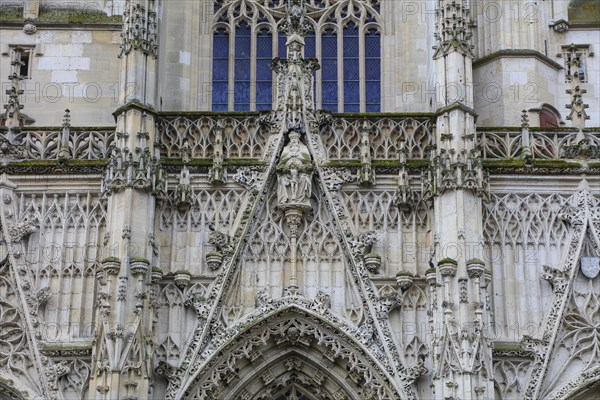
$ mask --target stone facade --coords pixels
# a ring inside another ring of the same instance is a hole
[[[594,399],[599,394],[600,232],[600,67],[594,50],[600,45],[598,21],[579,10],[598,11],[593,2],[477,2],[462,0],[411,1],[183,1],[137,0],[60,4],[30,0],[1,2],[0,68],[5,92],[0,135],[0,399],[355,399]],[[260,18],[285,35],[286,56],[273,61],[273,110],[210,113],[212,38],[214,13],[244,8],[248,18]],[[319,59],[304,59],[305,38],[310,29],[323,29],[331,9],[342,20],[349,9],[381,31],[381,113],[334,114],[321,108]]]

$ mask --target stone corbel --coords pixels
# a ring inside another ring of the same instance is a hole
[[[542,278],[548,281],[551,285],[553,289],[554,293],[561,294],[559,293],[564,293],[568,284],[568,277],[565,272],[557,268],[544,265],[543,268]]]

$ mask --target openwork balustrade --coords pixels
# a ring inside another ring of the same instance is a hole
[[[405,149],[407,159],[419,159],[428,158],[428,146],[434,144],[433,126],[429,117],[422,117],[416,118],[403,116],[399,117],[388,117],[384,115],[374,118],[360,118],[334,117],[332,123],[323,127],[321,131],[321,137],[330,159],[360,159],[361,137],[365,130],[369,135],[369,143],[372,150],[372,156],[376,159],[398,159],[400,150]]]
[[[191,115],[168,115],[159,117],[157,124],[162,157],[181,159],[186,151],[191,158],[212,158],[216,132],[220,130],[223,140],[224,158],[262,158],[270,132],[270,124],[263,122],[262,114],[254,113],[234,114],[218,116],[198,113]],[[320,128],[320,137],[330,159],[359,159],[363,132],[367,131],[373,159],[398,160],[401,150],[406,151],[406,159],[427,159],[431,148],[435,143],[434,127],[429,116],[382,116],[355,117],[335,116]],[[109,148],[114,139],[114,127],[90,128],[72,128],[68,138],[68,152],[61,151],[62,130],[57,127],[53,129],[37,128],[25,130],[14,135],[11,142],[22,150],[17,159],[36,160],[53,160],[64,158],[78,160],[96,160],[108,158]],[[554,130],[542,130],[534,128],[529,131],[529,146],[533,159],[566,159],[577,158],[582,146],[588,149],[587,158],[600,158],[600,129],[587,129],[581,133],[574,129]],[[483,159],[509,159],[522,157],[526,143],[523,131],[517,128],[493,130],[482,128],[477,135]]]
[[[213,147],[217,130],[220,130],[223,138],[223,150],[225,158],[257,158],[261,157],[265,148],[269,132],[268,124],[261,124],[261,118],[259,114],[251,115],[245,114],[241,115],[223,116],[205,115],[199,114],[192,116],[165,116],[159,120],[158,125],[161,147],[161,153],[163,157],[176,158],[182,157],[184,146],[192,158],[211,158],[213,154]]]
[[[533,130],[529,132],[529,138],[531,152],[533,159],[550,159],[573,158],[573,149],[584,144],[579,142],[578,130],[568,129],[570,130],[564,130],[541,131]],[[500,159],[517,158],[521,156],[525,145],[524,136],[522,130],[500,130],[496,131],[488,130],[478,132],[478,138],[482,151],[482,157],[485,159]],[[600,148],[600,128],[595,131],[588,130],[582,133],[587,141],[586,145],[590,147]],[[596,152],[599,150],[592,150]]]
[[[59,159],[59,152],[61,156],[68,155],[67,158],[81,160],[96,160],[108,158],[108,149],[114,139],[114,133],[115,129],[112,127],[94,129],[84,128],[72,128],[68,138],[68,152],[61,152],[61,141],[62,131],[59,127],[54,130],[24,130],[14,136],[13,144],[23,149],[23,153],[17,158],[21,159],[42,160],[52,160]]]

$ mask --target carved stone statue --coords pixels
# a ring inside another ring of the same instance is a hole
[[[280,161],[277,166],[278,182],[278,186],[277,193],[279,206],[286,208],[309,208],[312,189],[312,175],[313,169],[309,152],[305,144],[300,141],[300,133],[296,131],[289,131],[289,137],[290,141],[284,148],[282,152]]]
[[[175,197],[177,206],[179,210],[183,212],[188,209],[191,205],[193,201],[193,190],[191,184],[191,180],[188,168],[184,168],[181,170],[179,183],[175,191]]]

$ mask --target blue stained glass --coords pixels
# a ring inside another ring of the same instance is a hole
[[[234,76],[234,111],[248,111],[250,106],[250,62],[251,40],[251,32],[247,23],[241,22],[236,29],[235,38],[235,53]]]
[[[324,60],[322,64],[323,64],[321,69],[322,71],[322,76],[324,80],[337,80],[337,64],[336,60]]]
[[[366,59],[365,62],[365,77],[367,81],[376,80],[380,80],[380,61],[377,57],[377,59],[373,58],[374,59]]]
[[[272,108],[272,89],[271,82],[257,82],[256,91],[256,99],[257,97],[256,108],[258,110],[266,110]]]
[[[359,81],[359,58],[344,58],[344,80],[354,80]]]
[[[228,108],[228,94],[229,84],[228,80],[229,62],[229,35],[225,30],[221,29],[213,33],[213,43],[212,92],[212,109],[216,111],[226,111]]]
[[[380,58],[380,37],[378,31],[370,30],[365,37],[365,57],[375,57]]]
[[[271,35],[266,31],[260,31],[257,36],[257,58],[262,58],[266,57],[270,58],[272,53],[272,44]]]
[[[229,54],[229,35],[223,31],[220,33],[215,33],[213,40],[213,57],[218,58],[227,58]]]
[[[337,59],[337,36],[333,30],[326,30],[323,34],[321,39],[322,71],[322,106],[324,109],[328,109],[336,113],[338,109],[338,97],[337,68],[338,64]]]
[[[337,113],[338,109],[337,97],[338,87],[337,81],[329,82],[323,82],[322,87],[322,96],[323,100],[322,104],[322,108],[330,110]]]
[[[366,84],[366,103],[368,104],[372,104],[379,103],[381,95],[380,90],[381,90],[380,83],[379,81],[367,81]]]
[[[265,29],[260,31],[257,36],[256,65],[256,109],[259,110],[270,109],[272,106],[272,71],[270,68],[272,61],[272,38],[270,32]]]
[[[234,73],[235,79],[237,81],[249,81],[250,79],[250,62],[243,59],[238,59],[236,58]]]
[[[359,92],[360,94],[360,85],[358,80],[354,81],[344,81],[344,103],[359,103],[360,99]]]
[[[213,80],[214,82],[221,81],[227,81],[228,79],[228,61],[226,58],[225,60],[221,59],[214,59],[213,62]]]
[[[281,33],[280,32],[278,39],[278,57],[283,59],[287,57],[286,40],[287,40],[286,36]]]
[[[344,112],[348,112],[346,113],[353,112],[360,112],[360,104],[352,103],[345,103],[344,106]]]
[[[269,59],[257,59],[256,64],[256,77],[257,81],[271,81],[272,77],[272,72],[271,67],[272,61],[269,57]]]
[[[359,41],[358,30],[355,24],[351,22],[343,29],[344,40],[343,43],[344,66],[343,70],[344,84],[344,112],[356,112],[360,111],[360,85],[359,81],[360,77],[359,72]]]
[[[305,51],[304,49],[305,58],[312,58],[316,56],[315,46],[315,37],[314,33],[308,33],[305,37]]]
[[[212,88],[213,88],[212,96],[213,106],[217,104],[225,104],[227,107],[228,99],[228,82],[213,82]]]
[[[365,56],[366,100],[366,112],[380,112],[381,92],[381,61],[380,56],[381,52],[380,33],[375,29],[370,29],[365,36]]]
[[[359,49],[359,45],[358,30],[356,29],[349,30],[348,28],[344,28],[344,57],[358,57]]]

